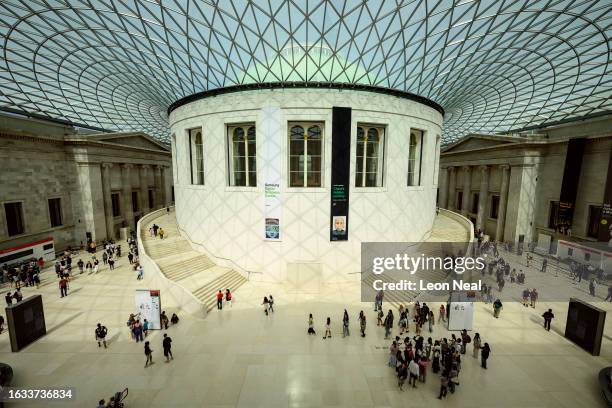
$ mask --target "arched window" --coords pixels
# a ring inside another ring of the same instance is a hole
[[[378,126],[359,124],[357,130],[356,159],[356,187],[378,187],[382,186],[383,178],[383,162],[384,140],[385,128]]]
[[[321,187],[322,173],[322,153],[323,131],[323,125],[319,123],[289,123],[289,171],[290,187]]]
[[[204,185],[204,172],[203,153],[203,149],[202,128],[190,130],[190,149],[191,171],[191,180],[192,184],[199,185]]]
[[[230,138],[229,148],[230,158],[229,162],[230,170],[230,185],[235,186],[241,186],[256,187],[256,130],[254,125],[250,124],[232,125],[228,127],[228,134]]]
[[[421,185],[421,163],[422,155],[423,135],[424,131],[412,129],[410,131],[409,149],[408,168],[407,186],[417,186]]]

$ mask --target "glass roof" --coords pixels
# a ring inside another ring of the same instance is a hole
[[[23,111],[110,130],[142,130],[166,143],[169,138],[166,110],[171,103],[193,93],[239,84],[285,81],[320,81],[365,84],[392,88],[424,96],[440,104],[446,111],[443,138],[448,143],[470,132],[499,132],[600,113],[612,109],[612,76],[609,64],[612,29],[612,1],[498,0],[476,1],[444,0],[394,1],[280,0],[1,0],[0,5],[0,36],[3,54],[0,66],[0,109]]]

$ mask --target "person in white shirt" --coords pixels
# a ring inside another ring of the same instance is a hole
[[[414,360],[411,360],[408,366],[408,367],[410,374],[409,385],[412,384],[413,388],[416,388],[416,382],[418,378],[419,374],[419,367],[417,362],[413,359]]]

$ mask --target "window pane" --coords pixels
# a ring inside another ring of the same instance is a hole
[[[301,140],[292,140],[290,143],[290,154],[293,155],[300,155],[304,154],[304,147],[305,145],[303,139],[299,139]]]
[[[256,171],[252,171],[250,172],[249,173],[249,186],[254,187],[257,185],[257,180]]]
[[[321,129],[319,126],[315,125],[308,128],[308,139],[320,139],[321,137]]]
[[[300,126],[294,126],[291,128],[290,135],[291,140],[303,140],[304,134],[304,129]]]
[[[364,139],[365,133],[363,128],[362,127],[358,127],[357,130],[357,140],[358,142],[362,142]]]
[[[297,171],[295,172],[290,172],[290,186],[293,187],[303,187],[303,183],[304,173],[302,172]]]
[[[246,173],[241,171],[235,171],[234,173],[235,185],[238,186],[246,186]]]
[[[25,232],[24,229],[23,217],[22,208],[22,203],[18,202],[19,203],[4,203],[8,234],[10,236],[22,234]]]
[[[378,162],[377,158],[367,158],[366,161],[366,172],[371,173],[377,173],[378,166]]]
[[[243,141],[244,137],[244,130],[241,128],[235,128],[233,132],[233,141],[238,142]]]
[[[309,157],[311,155],[317,155],[317,156],[321,155],[321,144],[322,144],[320,139],[317,139],[313,140],[309,139],[307,143],[308,153]]]
[[[321,172],[310,172],[308,176],[308,187],[320,187],[321,185]]]

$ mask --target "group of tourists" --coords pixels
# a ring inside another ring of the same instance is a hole
[[[459,385],[458,379],[461,368],[462,355],[466,354],[468,344],[472,343],[473,347],[472,355],[474,359],[481,358],[481,365],[482,369],[487,369],[487,361],[490,355],[491,349],[488,343],[482,341],[479,333],[475,333],[473,340],[465,329],[458,338],[452,333],[450,341],[446,338],[434,340],[429,336],[426,341],[423,336],[416,335],[412,338],[396,336],[389,348],[389,354],[388,365],[395,370],[399,389],[403,390],[406,379],[413,388],[417,388],[417,382],[425,383],[429,366],[434,375],[440,374],[440,386],[439,399],[446,397],[448,391],[455,393],[455,387]]]
[[[230,290],[231,289],[226,289],[225,294],[219,289],[217,295],[217,307],[218,311],[223,309],[224,302],[225,300],[225,304],[230,306],[231,308],[233,296]]]
[[[19,289],[23,286],[29,287],[30,286],[35,286],[39,289],[40,281],[40,277],[39,275],[44,262],[41,257],[40,261],[32,260],[9,266],[6,264],[2,265],[0,280],[2,283],[9,282],[9,287]]]
[[[152,237],[158,237],[161,239],[163,239],[165,234],[165,232],[162,227],[161,227],[154,223],[150,228],[149,226],[149,236]]]

